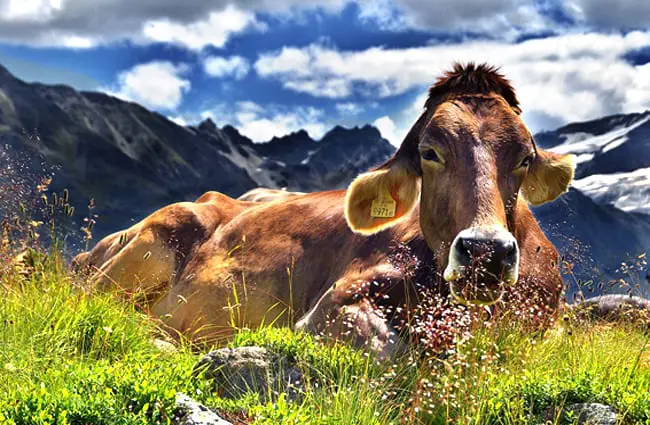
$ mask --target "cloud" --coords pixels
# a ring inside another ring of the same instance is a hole
[[[181,116],[171,116],[167,117],[169,120],[180,126],[187,126],[188,124],[188,122]]]
[[[417,96],[413,102],[405,108],[397,113],[392,117],[385,115],[378,118],[372,124],[379,129],[383,137],[387,139],[393,146],[399,147],[410,129],[424,109],[424,105],[427,98],[426,92]]]
[[[174,44],[193,50],[199,50],[207,46],[221,48],[235,35],[248,30],[264,30],[266,26],[257,19],[257,14],[269,14],[286,20],[309,10],[322,10],[330,14],[339,11],[352,0],[189,0],[185,1],[169,0],[142,1],[132,0],[0,0],[0,42],[45,47],[87,48],[127,40],[142,44],[157,42]]]
[[[650,24],[650,2],[642,0],[474,0],[359,0],[361,18],[375,22],[384,29],[399,30],[411,28],[458,32],[464,31],[485,34],[495,38],[511,40],[522,33],[540,31],[563,32],[563,26],[571,21],[557,22],[558,15],[548,11],[562,12],[563,17],[572,18],[574,25],[602,30],[647,29]]]
[[[565,5],[565,10],[575,18],[587,25],[598,28],[611,29],[647,29],[650,25],[650,2],[643,0],[568,0]]]
[[[365,110],[364,106],[360,104],[351,102],[345,103],[336,103],[335,107],[337,111],[340,115],[358,115],[364,112]]]
[[[0,9],[3,13],[5,19],[10,20],[15,20],[38,21],[46,19],[62,9],[62,0],[6,0],[0,3]]]
[[[421,0],[360,0],[361,18],[376,21],[383,29],[401,30],[409,28],[430,29],[441,31],[484,33],[499,38],[513,38],[524,31],[534,31],[549,27],[554,24],[539,12],[534,1],[530,0],[445,0],[441,1]]]
[[[542,129],[553,120],[565,122],[582,120],[613,113],[638,111],[650,108],[650,92],[647,75],[648,67],[628,63],[623,57],[624,53],[650,45],[650,32],[637,31],[625,34],[570,34],[528,40],[520,43],[511,43],[503,41],[472,41],[454,44],[444,44],[402,49],[390,49],[375,47],[359,51],[340,51],[318,45],[311,45],[303,48],[285,47],[279,51],[263,54],[255,64],[255,69],[261,77],[279,81],[285,88],[321,97],[346,98],[354,93],[371,98],[382,98],[424,89],[455,61],[485,61],[499,66],[515,85],[525,113],[537,118]],[[325,93],[321,88],[334,84],[342,90]],[[539,117],[549,117],[546,125],[544,121]]]
[[[228,124],[235,126],[241,133],[256,142],[268,141],[273,137],[279,137],[303,129],[307,131],[312,138],[319,139],[330,126],[324,122],[325,114],[322,110],[312,107],[299,106],[295,107],[290,107],[274,104],[261,105],[250,101],[243,101],[230,105],[217,105],[209,110],[203,111],[200,115],[202,119],[210,118],[221,126]]]
[[[176,65],[170,62],[155,61],[137,65],[130,69],[122,72],[118,75],[116,87],[102,88],[100,89],[116,97],[129,101],[136,102],[150,109],[174,110],[180,105],[183,95],[191,89],[191,82],[182,76],[190,69],[184,64]]]
[[[256,19],[254,6],[261,6],[255,2],[240,2],[234,7],[232,1],[218,0],[211,2],[196,0],[181,2],[166,0],[149,1],[115,0],[88,1],[84,0],[0,0],[0,42],[22,44],[44,47],[88,48],[123,40],[129,40],[142,44],[158,42],[178,45],[193,50],[199,50],[207,46],[223,47],[233,35],[249,30],[263,30],[265,26]]]
[[[205,73],[213,77],[221,78],[224,77],[232,77],[238,80],[243,79],[248,74],[250,67],[248,60],[240,56],[223,57],[217,56],[210,56],[203,59],[203,68]]]
[[[399,146],[402,140],[397,132],[397,127],[394,121],[388,116],[382,116],[373,122],[373,125],[378,128],[382,136],[395,146]]]
[[[44,46],[84,48],[126,40],[142,43],[163,42],[198,50],[206,46],[223,47],[234,36],[244,31],[265,29],[265,25],[260,22],[260,16],[269,16],[285,21],[295,19],[306,13],[339,13],[349,4],[357,4],[360,18],[384,29],[401,30],[416,28],[439,32],[483,34],[491,38],[511,40],[523,33],[561,30],[557,23],[543,11],[544,5],[559,3],[556,7],[583,24],[606,28],[635,27],[647,28],[650,7],[645,0],[537,0],[278,0],[189,0],[181,2],[174,0],[139,1],[129,0],[0,0],[0,42]]]
[[[151,41],[178,45],[193,50],[200,50],[207,46],[223,47],[231,35],[242,31],[247,28],[255,26],[259,29],[264,29],[263,25],[257,22],[253,14],[242,11],[230,5],[221,11],[211,12],[206,19],[193,22],[186,24],[172,21],[169,17],[144,23],[143,32],[144,37]]]

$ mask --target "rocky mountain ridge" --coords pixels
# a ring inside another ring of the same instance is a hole
[[[311,191],[345,187],[354,176],[385,160],[395,150],[374,127],[368,126],[347,129],[336,126],[319,141],[313,140],[304,130],[260,144],[254,143],[231,126],[219,128],[209,119],[196,126],[179,126],[165,117],[135,104],[100,93],[75,91],[71,87],[24,83],[0,66],[0,146],[30,162],[34,171],[43,162],[57,169],[51,191],[71,190],[77,213],[83,211],[89,199],[94,197],[100,217],[96,229],[98,236],[114,231],[144,217],[153,210],[175,201],[194,200],[206,191],[214,190],[235,196],[255,187],[262,186]]]

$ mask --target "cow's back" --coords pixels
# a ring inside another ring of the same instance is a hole
[[[101,281],[103,286],[118,284],[123,287],[132,285],[123,282],[138,276],[126,276],[115,282],[116,276],[107,274],[107,269],[148,260],[151,256],[146,250],[142,259],[131,258],[128,252],[145,241],[166,252],[164,261],[176,272],[183,261],[190,256],[193,249],[210,238],[219,227],[226,224],[244,210],[256,206],[255,203],[239,201],[217,192],[206,192],[194,202],[181,202],[172,204],[157,210],[129,228],[107,236],[97,243],[91,251],[78,254],[73,260],[73,267],[85,269],[92,275],[96,285]]]
[[[347,225],[343,211],[345,191],[328,191],[287,198],[283,200],[259,204],[240,213],[218,230],[195,251],[180,274],[169,298],[159,305],[158,311],[163,312],[171,308],[178,298],[189,299],[183,314],[178,315],[174,327],[196,328],[188,322],[196,311],[202,311],[209,323],[225,322],[231,312],[228,306],[239,304],[237,314],[244,318],[245,326],[255,326],[273,319],[280,310],[292,311],[292,318],[284,317],[282,323],[290,323],[306,312],[332,284],[360,273],[386,261],[387,253],[396,240],[417,233],[417,222],[411,222],[372,236],[363,236],[352,232]]]

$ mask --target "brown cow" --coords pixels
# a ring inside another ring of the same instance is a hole
[[[298,329],[341,335],[343,321],[351,327],[344,331],[359,345],[368,344],[381,355],[389,355],[396,349],[396,336],[389,318],[374,308],[380,288],[383,303],[395,307],[416,302],[418,292],[389,258],[395,246],[406,246],[429,266],[430,274],[445,276],[440,292],[450,291],[454,299],[461,302],[493,304],[513,285],[526,297],[539,299],[553,312],[557,307],[562,285],[557,265],[558,253],[542,232],[528,206],[550,202],[566,191],[575,171],[573,158],[540,150],[522,121],[518,102],[510,83],[491,66],[470,64],[456,66],[431,87],[424,111],[392,158],[376,169],[359,176],[348,189],[295,196],[268,203],[244,202],[211,191],[193,203],[173,204],[158,211],[132,227],[103,239],[90,253],[82,254],[76,261],[94,269],[92,280],[104,287],[115,285],[130,290],[139,288],[148,295],[152,314],[163,318],[172,327],[195,337],[229,335],[237,325],[256,326],[275,320],[286,307],[291,313],[275,323],[295,323]]]
[[[250,190],[237,198],[237,199],[242,201],[259,202],[267,202],[274,201],[279,199],[283,199],[296,196],[304,195],[306,193],[300,192],[291,192],[284,189],[272,189],[263,187],[260,187]]]

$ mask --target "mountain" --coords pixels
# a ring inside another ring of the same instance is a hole
[[[632,279],[622,273],[633,264],[644,262],[644,253],[650,253],[650,110],[643,113],[609,116],[594,120],[570,124],[555,130],[538,134],[534,138],[540,146],[559,153],[574,153],[577,157],[576,179],[569,194],[553,204],[538,208],[535,212],[554,242],[568,256],[576,259],[579,278],[585,280],[594,278],[607,281],[625,277],[640,286],[646,296],[650,294],[646,280],[647,271],[634,272]]]
[[[89,198],[94,198],[99,216],[94,235],[100,237],[142,218],[154,210],[172,202],[194,199],[212,189],[235,197],[254,187],[263,186],[309,191],[345,187],[352,177],[385,160],[395,150],[380,134],[376,128],[369,126],[347,129],[337,126],[316,142],[304,130],[257,145],[231,127],[219,128],[209,119],[196,126],[183,127],[134,103],[126,102],[101,93],[79,92],[69,87],[24,83],[0,66],[0,145],[5,145],[7,152],[1,158],[18,162],[31,171],[32,181],[23,182],[33,188],[42,159],[47,167],[54,167],[56,172],[50,191],[62,193],[63,188],[68,188],[79,219],[85,214]],[[5,188],[10,180],[6,175]],[[12,166],[0,164],[5,169]]]
[[[624,211],[650,214],[650,111],[643,113],[610,116],[595,120],[567,125],[554,131],[537,134],[536,139],[540,145],[559,153],[573,153],[577,155],[578,166],[573,186],[589,196],[600,204],[611,204]]]
[[[0,148],[0,195],[0,213],[12,217],[10,199],[33,200],[33,189],[43,171],[54,170],[55,176],[49,191],[61,194],[64,188],[70,188],[70,198],[76,212],[70,227],[78,230],[87,211],[88,200],[94,197],[98,216],[94,232],[95,239],[129,225],[156,209],[173,202],[195,199],[206,191],[215,190],[235,197],[257,186],[303,191],[313,191],[346,187],[355,176],[388,158],[395,150],[374,127],[334,128],[316,142],[304,130],[256,144],[230,125],[220,128],[209,118],[196,126],[179,126],[165,117],[135,104],[100,93],[76,91],[70,87],[28,84],[17,79],[0,66]],[[578,283],[593,280],[596,284],[622,278],[621,263],[626,261],[626,267],[643,260],[640,256],[650,250],[650,112],[640,114],[618,115],[570,125],[535,135],[538,145],[555,151],[577,153],[579,162],[574,188],[558,201],[534,209],[534,213],[573,271],[566,279],[569,296],[578,290]],[[650,295],[644,274],[636,274],[631,283],[639,282],[643,295]],[[596,287],[596,293],[611,289]]]

